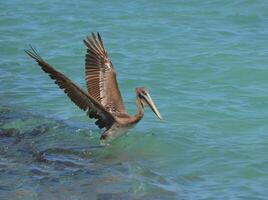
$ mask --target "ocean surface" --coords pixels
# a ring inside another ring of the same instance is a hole
[[[160,200],[181,199],[185,200],[216,199],[268,199],[268,0],[253,0],[199,1],[195,0],[161,1],[157,0],[137,1],[84,1],[34,0],[25,1],[13,0],[0,2],[0,164],[0,200],[47,200],[89,200],[124,199]],[[129,113],[133,115],[136,111],[135,96],[135,87],[146,86],[163,117],[161,122],[150,109],[146,109],[143,120],[125,135],[105,146],[100,144],[99,138],[101,132],[85,114],[79,110],[40,68],[24,51],[30,43],[38,50],[40,55],[52,65],[85,89],[84,71],[85,47],[82,40],[93,31],[100,32],[115,68],[125,104]]]

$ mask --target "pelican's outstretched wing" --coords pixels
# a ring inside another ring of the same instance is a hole
[[[79,87],[63,74],[58,71],[51,66],[39,56],[35,49],[34,50],[31,46],[31,50],[25,50],[25,52],[37,62],[41,67],[44,72],[48,73],[51,78],[55,80],[55,82],[68,96],[79,108],[87,112],[87,114],[90,118],[94,118],[98,120],[94,123],[100,127],[98,128],[105,128],[109,129],[115,121],[114,117],[100,104],[82,90]]]
[[[92,38],[87,37],[87,40],[84,40],[85,45],[87,46],[87,50],[85,67],[85,71],[87,87],[89,95],[93,97],[97,101],[104,106],[106,110],[107,110],[111,113],[126,113],[125,109],[119,88],[116,78],[116,73],[114,69],[111,61],[105,48],[102,40],[98,32],[97,36],[92,32]]]

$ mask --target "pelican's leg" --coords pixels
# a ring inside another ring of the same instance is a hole
[[[112,140],[124,134],[128,131],[128,129],[132,127],[133,126],[123,126],[119,124],[115,123],[112,127],[109,127],[111,128],[103,132],[100,139],[103,140]]]

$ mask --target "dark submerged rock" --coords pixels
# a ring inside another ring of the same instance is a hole
[[[7,129],[0,129],[0,137],[13,137],[19,135],[19,130],[18,130],[14,128],[11,128]]]

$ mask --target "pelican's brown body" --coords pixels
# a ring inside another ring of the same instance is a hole
[[[96,35],[92,32],[92,38],[87,37],[87,40],[83,40],[87,48],[85,70],[87,89],[87,93],[81,89],[73,82],[63,74],[55,69],[39,56],[35,49],[31,48],[31,50],[26,50],[26,53],[35,60],[41,67],[55,82],[68,96],[76,105],[86,112],[90,118],[95,118],[96,120],[95,124],[100,128],[105,128],[106,130],[102,133],[101,139],[113,138],[125,133],[128,129],[132,127],[141,120],[144,114],[144,106],[149,105],[155,114],[161,119],[160,114],[153,102],[146,88],[136,88],[136,101],[138,112],[133,116],[128,115],[125,109],[119,88],[116,78],[116,73],[106,50],[105,50],[103,42],[99,34]]]

